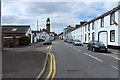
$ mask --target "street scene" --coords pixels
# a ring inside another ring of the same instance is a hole
[[[2,80],[20,80],[18,79],[25,80],[57,80],[61,79],[66,80],[98,80],[120,80],[120,1],[114,2],[105,2],[50,2],[52,3],[44,2],[6,2],[1,3],[2,5],[2,58]],[[77,7],[81,4],[85,9]],[[92,13],[89,9],[93,10]],[[73,5],[73,7],[70,6]]]

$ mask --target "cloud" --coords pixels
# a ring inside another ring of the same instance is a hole
[[[34,29],[35,31],[36,27],[36,23],[38,18],[39,24],[39,28],[43,29],[44,28],[45,28],[46,23],[45,23],[47,18],[49,17],[51,20],[51,31],[56,31],[58,33],[62,32],[64,28],[68,25],[70,25],[75,26],[75,25],[80,23],[80,20],[88,20],[92,19],[96,17],[100,14],[102,14],[108,11],[116,6],[117,4],[116,2],[112,2],[112,4],[109,2],[3,2],[2,7],[2,24],[30,24],[33,30]]]

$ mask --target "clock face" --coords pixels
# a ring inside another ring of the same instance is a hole
[[[49,24],[50,24],[50,22],[46,22]]]

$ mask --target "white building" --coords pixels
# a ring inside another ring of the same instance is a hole
[[[55,33],[54,32],[50,32],[49,34],[50,36],[50,40],[53,40],[51,41],[55,40]]]
[[[118,5],[118,6],[114,8],[106,13],[96,18],[89,21],[90,22],[85,23],[78,28],[73,31],[72,31],[69,33],[67,34],[72,34],[68,36],[71,37],[74,39],[78,39],[82,41],[84,43],[89,43],[89,41],[94,40],[99,40],[103,42],[103,43],[109,47],[115,47],[113,48],[118,47],[116,48],[120,47],[120,5]]]
[[[44,30],[40,32],[40,39],[44,41],[46,39],[50,39],[50,35],[45,31]]]

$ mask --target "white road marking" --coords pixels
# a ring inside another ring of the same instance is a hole
[[[48,46],[47,48],[48,50],[50,46]]]
[[[120,60],[120,58],[110,55],[108,56],[110,56],[116,59],[116,60]]]
[[[99,53],[99,54],[109,56],[115,58],[116,60],[120,60],[120,58],[114,56],[110,54],[103,53]]]
[[[73,49],[77,50],[77,51],[81,52],[82,51],[73,47]]]
[[[51,51],[52,45],[50,45],[49,48],[49,53]]]
[[[111,65],[111,67],[118,70],[118,68],[116,67]]]
[[[45,60],[42,71],[40,72],[36,79],[37,80],[39,80],[42,75],[44,72],[47,64],[48,54],[47,52],[47,55],[45,59]]]
[[[114,57],[115,59],[120,60],[118,57]]]
[[[97,61],[103,62],[103,60],[98,59],[98,58],[93,56],[86,53],[84,53],[84,54],[89,56],[93,58],[94,59],[99,60]]]

